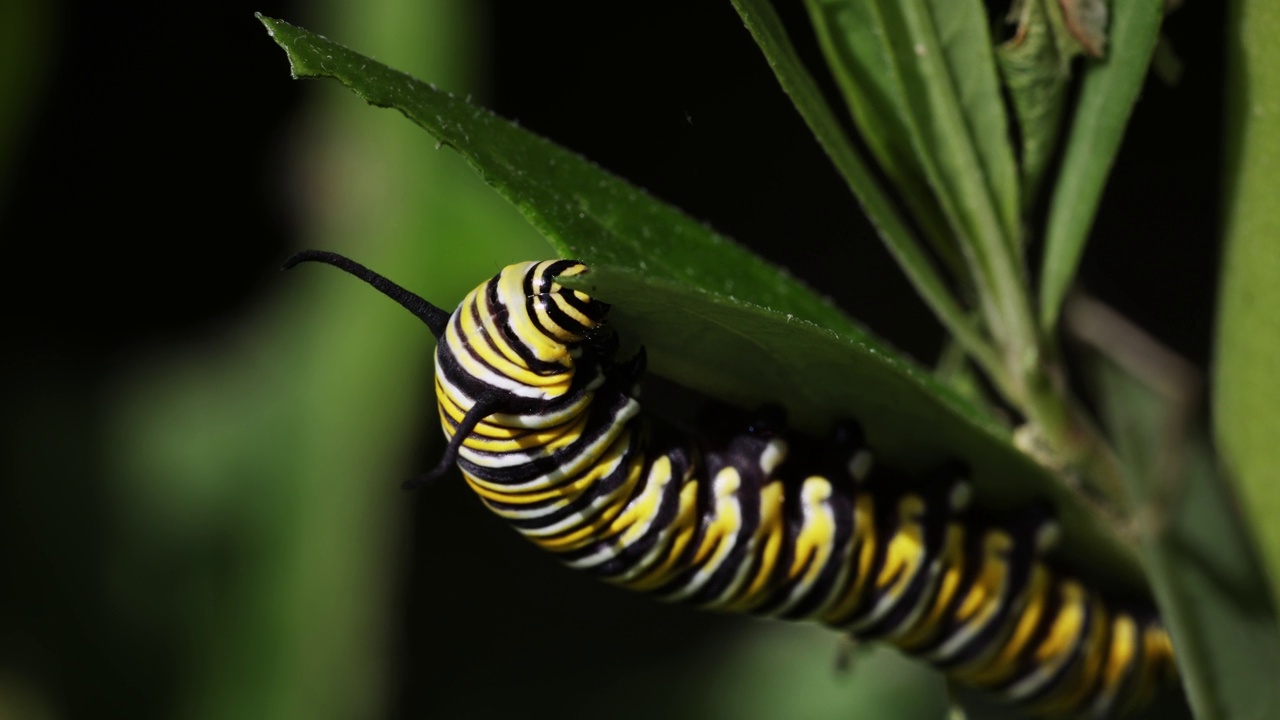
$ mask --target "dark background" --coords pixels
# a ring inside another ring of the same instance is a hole
[[[21,80],[8,108],[11,152],[0,173],[0,231],[9,271],[0,288],[8,350],[3,353],[4,446],[0,493],[0,536],[7,590],[0,594],[0,699],[48,717],[166,716],[194,654],[157,615],[123,618],[103,602],[110,580],[100,570],[96,547],[111,527],[98,460],[109,435],[102,410],[111,378],[149,348],[189,342],[241,318],[279,281],[278,264],[301,242],[290,216],[282,147],[311,84],[290,82],[283,56],[253,17],[254,10],[308,24],[309,6],[264,2],[150,3],[74,2],[15,4],[30,29],[15,52]],[[911,291],[782,93],[728,3],[490,3],[483,4],[482,86],[464,89],[500,114],[572,148],[788,268],[888,341],[928,364],[941,344],[941,330]],[[1165,26],[1186,70],[1176,87],[1149,79],[1108,187],[1080,276],[1083,285],[1203,368],[1209,359],[1217,262],[1222,144],[1223,11],[1220,3],[1191,0]],[[412,681],[427,675],[435,686],[482,692],[471,678],[511,646],[540,641],[522,622],[503,621],[478,636],[470,620],[415,609],[449,594],[436,580],[451,570],[414,564],[414,543],[440,543],[440,536],[414,526],[390,625],[395,628],[389,718],[455,706]],[[542,594],[544,623],[581,627],[583,645],[542,655],[548,664],[595,664],[612,673],[634,668],[603,653],[622,645],[635,657],[660,657],[676,643],[710,643],[737,626],[722,618],[667,608],[571,577]],[[799,44],[819,68],[797,3],[780,3]],[[421,502],[460,505],[461,521],[484,522],[457,488]],[[540,565],[508,582],[561,582],[554,568]],[[514,553],[513,573],[532,555],[512,542],[494,551]],[[658,623],[629,631],[624,615]],[[313,27],[342,43],[342,27]],[[520,708],[522,685],[516,682],[507,701]],[[583,598],[568,609],[557,602],[565,593]],[[475,557],[458,557],[458,571],[475,566]],[[155,588],[154,604],[164,609],[163,588]]]

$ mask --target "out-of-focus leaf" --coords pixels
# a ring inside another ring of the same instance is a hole
[[[1227,129],[1226,246],[1222,272],[1214,368],[1214,432],[1227,472],[1237,486],[1270,577],[1273,601],[1280,605],[1280,484],[1277,480],[1277,439],[1280,435],[1280,293],[1280,203],[1276,202],[1280,147],[1280,46],[1274,41],[1280,31],[1280,4],[1263,0],[1236,0],[1227,36],[1239,39],[1230,46],[1229,111]]]
[[[1275,684],[1276,668],[1280,666],[1280,633],[1263,572],[1250,541],[1242,527],[1235,498],[1216,470],[1205,438],[1186,434],[1184,411],[1103,359],[1095,367],[1104,416],[1127,468],[1139,516],[1148,519],[1145,552],[1162,618],[1172,633],[1186,695],[1199,720],[1265,720],[1280,711],[1280,685]]]
[[[113,387],[105,444],[118,529],[107,552],[118,561],[104,571],[118,587],[116,601],[174,640],[176,687],[155,692],[175,704],[162,715],[189,718],[345,718],[385,716],[394,679],[387,664],[387,640],[401,519],[413,500],[399,491],[398,482],[421,470],[408,462],[431,428],[430,338],[421,325],[357,283],[321,273],[275,275],[272,295],[257,304],[255,314],[199,343],[137,359]],[[373,112],[337,89],[316,101],[288,137],[296,144],[291,185],[305,242],[354,255],[418,287],[459,294],[470,286],[469,274],[483,274],[514,254],[532,255],[536,235],[463,166],[427,162],[405,148],[431,149],[417,128]],[[465,66],[467,3],[430,3],[409,14],[402,2],[360,4],[355,32],[428,71],[449,75]],[[423,245],[421,237],[452,238],[454,242]]]
[[[987,408],[990,413],[994,406],[980,376],[959,344],[951,340],[944,347],[934,368],[933,376],[977,407]]]
[[[55,720],[58,716],[51,705],[49,698],[45,696],[42,688],[22,677],[14,674],[0,674],[0,718],[20,718],[24,720]]]
[[[1103,60],[1090,61],[1084,75],[1077,107],[1072,120],[1062,164],[1052,196],[1044,240],[1045,248],[1040,273],[1040,325],[1045,334],[1051,334],[1057,324],[1063,300],[1073,281],[1109,172],[1117,154],[1124,131],[1143,84],[1156,43],[1163,14],[1163,0],[1130,0],[1115,4],[1111,27],[1108,57]]]
[[[371,103],[397,108],[465,157],[498,192],[513,202],[561,253],[576,255],[594,269],[576,284],[615,304],[615,321],[625,339],[641,340],[650,351],[655,372],[737,403],[788,398],[800,426],[817,429],[834,418],[855,414],[864,425],[871,441],[888,461],[909,470],[932,466],[949,458],[962,458],[972,466],[980,495],[993,511],[1011,511],[1034,495],[1057,501],[1069,539],[1068,558],[1102,581],[1131,587],[1142,582],[1131,555],[1045,471],[1011,446],[1008,432],[938,384],[925,373],[860,332],[852,323],[791,279],[678,212],[568,152],[488,113],[329,41],[277,20],[263,19],[291,59],[295,76],[335,76]]]
[[[762,624],[730,646],[717,649],[704,663],[717,669],[698,689],[709,698],[721,697],[732,698],[733,703],[699,701],[691,717],[731,717],[737,720],[772,720],[780,717],[796,720],[821,720],[844,717],[891,718],[895,720],[936,720],[945,716],[947,705],[946,687],[941,675],[923,663],[878,644],[847,648],[850,663],[843,671],[836,668],[838,639],[827,630],[814,626],[800,628],[775,624]]]

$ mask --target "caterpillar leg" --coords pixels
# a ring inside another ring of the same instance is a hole
[[[964,709],[955,696],[954,687],[952,683],[948,683],[948,691],[949,707],[947,716],[947,720],[967,720],[967,715]]]
[[[868,479],[874,464],[874,457],[865,444],[865,434],[860,424],[850,418],[836,422],[833,426],[830,435],[830,445],[832,452],[837,453],[844,464],[844,471],[858,484]]]
[[[610,377],[620,383],[621,387],[625,388],[630,396],[634,398],[639,396],[641,382],[647,367],[647,352],[642,346],[629,361],[613,365],[609,370]],[[613,349],[609,351],[611,357]]]
[[[786,432],[788,428],[785,409],[779,405],[767,404],[757,409],[756,413],[748,427],[747,432],[754,435],[780,435]]]
[[[1047,501],[1033,501],[1020,511],[1018,517],[1009,527],[1009,531],[1015,536],[1030,544],[1036,559],[1041,559],[1057,548],[1061,535],[1061,529],[1054,506]]]
[[[857,662],[857,655],[864,646],[854,635],[842,633],[837,636],[837,646],[833,661],[833,670],[839,674],[847,674],[853,671]]]

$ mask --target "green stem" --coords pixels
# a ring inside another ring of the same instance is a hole
[[[1023,407],[1028,419],[1061,463],[1086,478],[1091,489],[1101,494],[1112,510],[1128,511],[1130,503],[1121,465],[1110,445],[1081,406],[1073,400],[1067,389],[1064,375],[1055,361],[1042,366],[1026,378],[1025,386],[1026,393]]]

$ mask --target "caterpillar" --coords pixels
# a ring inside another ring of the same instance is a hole
[[[650,430],[637,399],[644,368],[644,350],[628,361],[615,361],[617,341],[605,322],[609,305],[557,282],[586,272],[586,266],[571,259],[513,264],[470,292],[450,314],[355,262],[334,253],[306,250],[288,260],[286,269],[306,261],[327,263],[360,278],[413,312],[438,339],[435,357],[437,406],[448,445],[438,466],[408,487],[439,477],[455,465],[485,504],[522,534],[566,563],[617,585],[705,608],[821,623],[857,639],[885,641],[938,667],[953,680],[984,689],[1037,715],[1113,717],[1144,704],[1176,671],[1170,637],[1151,608],[1128,609],[1052,566],[1045,556],[1057,528],[1049,511],[1033,511],[1013,525],[980,524],[965,515],[970,488],[962,468],[947,468],[917,483],[876,466],[856,422],[839,423],[825,445],[786,431],[774,412],[721,439],[662,439]]]

